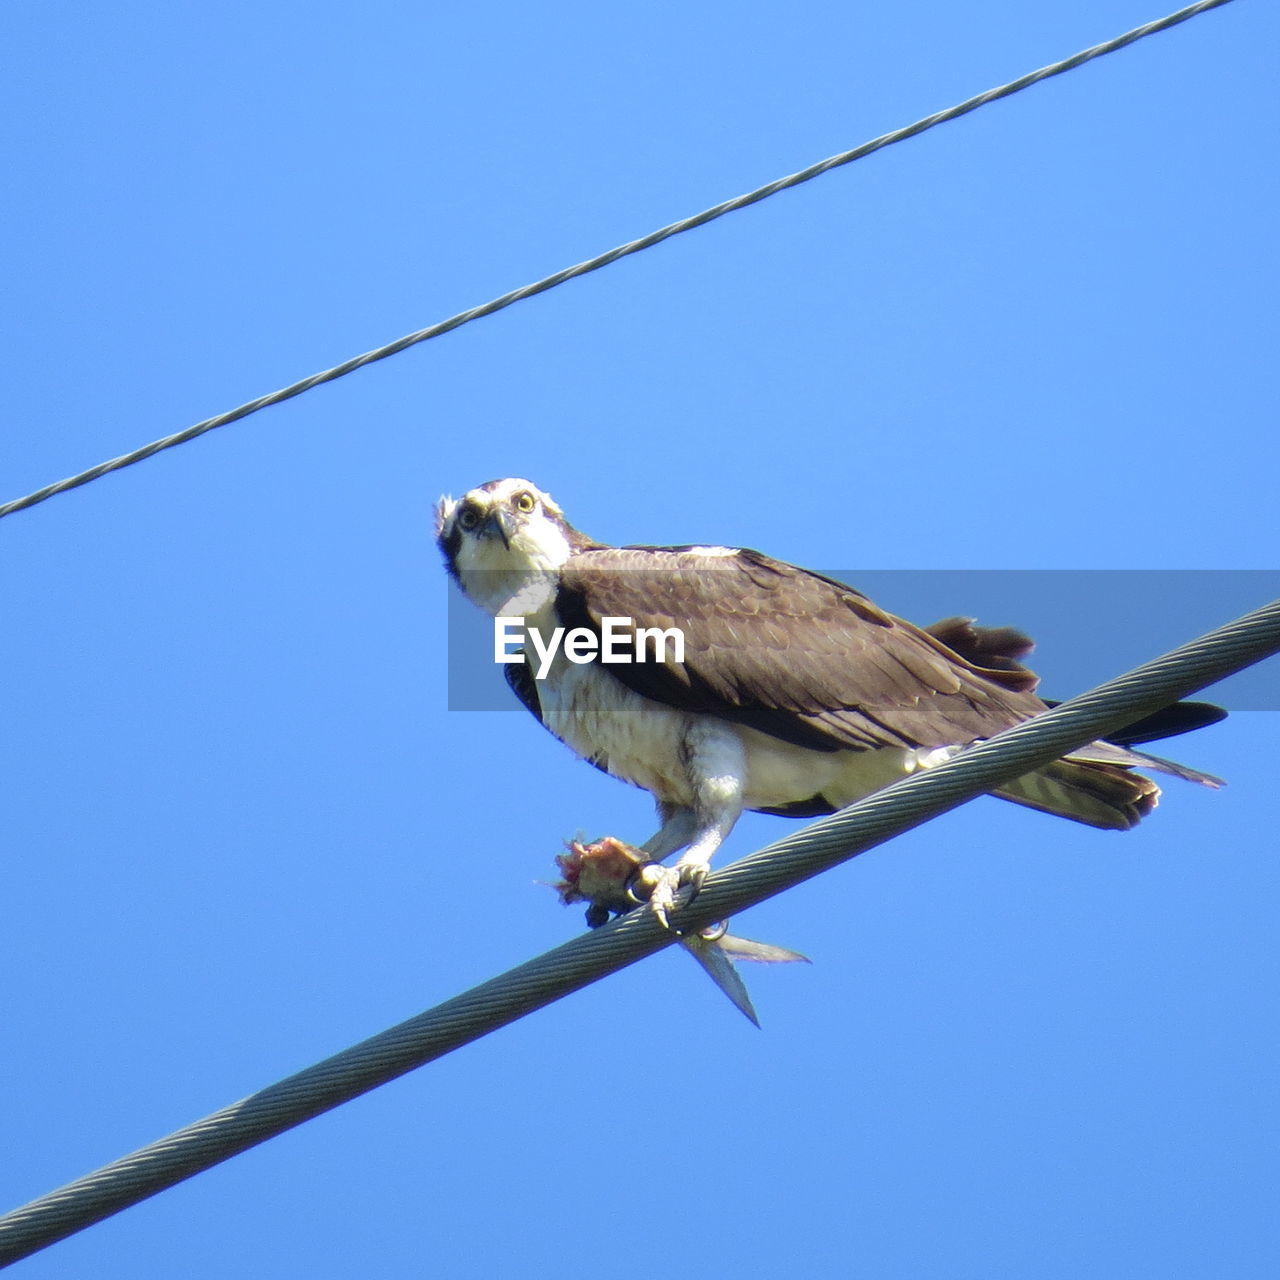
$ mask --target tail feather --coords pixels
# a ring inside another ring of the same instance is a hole
[[[1159,785],[1121,765],[1064,759],[1016,779],[995,791],[996,796],[1034,809],[1102,829],[1129,830],[1156,807],[1160,794]]]
[[[1228,785],[1224,780],[1216,776],[1146,752],[1130,752],[1134,755],[1140,757],[1140,762],[1137,767],[1162,772],[1178,778],[1214,789],[1220,789]]]
[[[1070,754],[1068,760],[1093,764],[1106,764],[1155,771],[1218,790],[1226,785],[1223,780],[1215,776],[1164,758],[1118,745],[1109,740],[1095,742]]]
[[[1226,710],[1213,704],[1193,701],[1183,701],[1166,706],[1160,710],[1107,735],[1107,741],[1117,745],[1130,747],[1179,735],[1220,722],[1229,715]],[[1061,702],[1045,699],[1045,705],[1050,708],[1058,706]]]
[[[949,617],[923,629],[969,663],[984,669],[1030,673],[1022,662],[1035,646],[1031,639],[1012,627],[979,627],[973,618]],[[1194,701],[1183,701],[1171,704],[1107,735],[1106,742],[1119,747],[1130,747],[1179,735],[1220,722],[1229,715],[1226,710],[1213,704]],[[1211,786],[1223,785],[1220,780],[1157,757],[1129,760],[1140,767],[1153,768]],[[1059,701],[1045,699],[1045,706],[1051,709],[1061,705]],[[1109,762],[1119,757],[1105,757]]]

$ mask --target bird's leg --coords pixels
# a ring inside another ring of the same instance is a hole
[[[670,927],[669,915],[676,907],[676,894],[686,886],[691,890],[686,901],[693,899],[708,872],[711,858],[732,829],[742,811],[746,768],[745,751],[738,735],[730,725],[702,722],[691,727],[681,745],[694,804],[677,809],[650,843],[660,849],[679,835],[683,838],[670,851],[689,845],[675,866],[666,869],[654,885],[648,904],[665,926]],[[682,837],[691,827],[691,837]]]
[[[659,801],[656,808],[663,826],[639,848],[655,861],[660,861],[685,848],[694,840],[696,831],[696,812],[692,807]]]
[[[677,907],[677,893],[687,887],[690,891],[683,902],[693,901],[708,873],[711,858],[732,828],[741,812],[741,805],[737,804],[716,814],[699,830],[690,846],[673,866],[662,869],[663,873],[655,882],[649,900],[650,907],[665,926],[671,927],[669,916]]]
[[[563,901],[592,900],[587,922],[594,926],[606,922],[610,913],[626,909],[618,903],[646,900],[663,925],[670,928],[670,913],[694,897],[708,872],[711,858],[733,827],[743,809],[746,769],[745,749],[734,727],[721,722],[706,721],[692,724],[680,742],[680,757],[686,776],[688,800],[658,800],[661,828],[637,849],[609,836],[589,846],[572,845],[569,859],[558,859],[567,879],[559,886]],[[671,867],[660,866],[661,860],[685,849],[679,861]],[[679,903],[676,895],[687,891]]]

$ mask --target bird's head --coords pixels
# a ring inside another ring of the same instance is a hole
[[[448,570],[470,598],[491,613],[521,615],[533,612],[546,601],[551,579],[575,551],[595,544],[569,525],[556,501],[525,479],[513,478],[491,481],[469,491],[458,500],[443,496],[436,507],[436,536]]]

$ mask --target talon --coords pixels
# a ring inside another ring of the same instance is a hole
[[[648,900],[650,908],[664,927],[677,934],[684,932],[671,923],[671,916],[688,905],[697,895],[708,873],[708,868],[702,863],[687,863],[668,868],[654,863],[642,869],[646,874],[645,881],[652,884]]]
[[[668,867],[650,859],[642,850],[613,837],[605,837],[588,845],[570,840],[567,853],[556,859],[563,878],[554,885],[564,905],[584,900],[589,904],[585,918],[589,928],[603,927],[613,915],[622,915],[636,905],[647,903],[663,927],[679,935],[684,931],[671,924],[671,917],[692,902],[700,890],[709,870],[705,861],[695,859]]]
[[[652,885],[648,901],[649,907],[664,928],[671,929],[669,914],[676,906],[676,892],[680,885],[679,871],[675,868],[668,868],[655,864],[653,869],[654,873],[650,878]]]
[[[708,865],[701,863],[693,863],[689,864],[678,865],[676,869],[680,872],[680,885],[689,887],[690,892],[686,900],[686,904],[693,901],[701,890],[709,872]]]
[[[653,893],[659,883],[663,879],[666,869],[656,862],[645,862],[638,866],[628,879],[625,886],[625,893],[634,906],[651,901]]]

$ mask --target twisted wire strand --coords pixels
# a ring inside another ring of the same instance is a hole
[[[767,198],[1001,99],[1225,4],[1232,0],[1200,0],[1182,9],[898,129],[639,238],[380,347],[139,448],[1,505],[0,518],[36,505],[56,495],[81,486],[305,392],[536,295]]]
[[[5,1266],[488,1033],[671,944],[675,940],[643,909],[565,944],[0,1217],[0,1266]],[[971,799],[1280,650],[1280,604],[1278,600],[930,769],[905,779],[710,876],[698,898],[683,911],[682,926],[691,930],[737,913]]]

